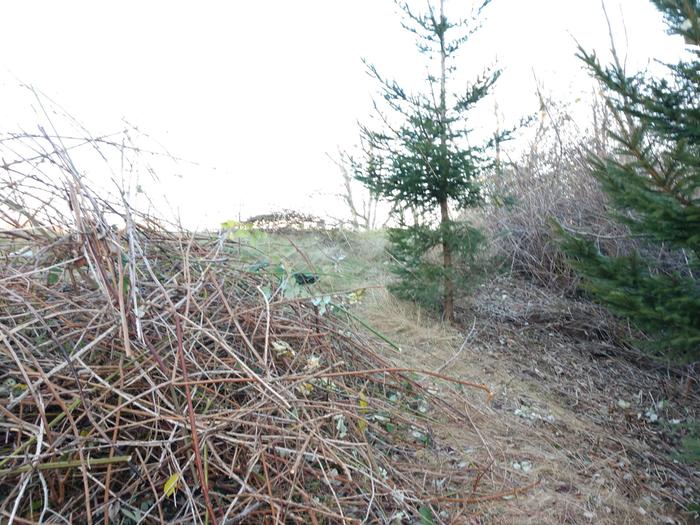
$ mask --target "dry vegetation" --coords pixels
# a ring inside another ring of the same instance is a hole
[[[469,301],[460,304],[462,331],[436,323],[432,317],[411,306],[396,302],[380,290],[363,307],[363,313],[402,347],[399,358],[406,366],[416,362],[435,370],[447,370],[460,379],[486,378],[495,398],[488,406],[471,407],[471,420],[483,441],[477,444],[448,427],[441,430],[455,445],[493,458],[493,470],[514,481],[522,478],[524,471],[540,480],[537,486],[522,497],[495,505],[480,506],[476,523],[553,524],[694,523],[692,516],[682,510],[696,502],[700,476],[697,466],[679,460],[680,441],[700,411],[700,386],[694,369],[670,369],[648,360],[639,352],[619,343],[628,328],[591,303],[561,297],[558,293],[508,275],[486,281]]]
[[[485,208],[470,217],[490,234],[492,255],[502,258],[509,272],[544,287],[569,295],[577,293],[580,282],[559,248],[551,222],[555,221],[570,231],[594,240],[602,252],[615,256],[637,251],[667,271],[687,272],[687,260],[684,253],[647,243],[641,238],[631,236],[627,227],[612,218],[612,211],[605,194],[588,172],[587,158],[590,153],[598,155],[615,155],[608,133],[615,128],[615,122],[599,96],[592,96],[590,126],[579,128],[573,115],[581,110],[542,98],[539,118],[529,145],[518,158],[504,164],[499,174],[490,185],[490,192],[496,196]]]
[[[100,196],[82,178],[60,136],[13,136],[3,141],[5,165],[0,177],[2,221],[0,281],[0,514],[3,523],[274,523],[291,522],[332,523],[467,522],[476,504],[518,494],[533,486],[533,477],[504,478],[485,457],[454,448],[433,431],[435,422],[461,429],[470,424],[473,407],[483,404],[490,391],[477,382],[460,381],[415,364],[398,368],[381,354],[386,345],[344,321],[344,295],[320,303],[306,293],[290,292],[290,276],[255,268],[241,258],[241,242],[222,235],[192,235],[133,210],[127,201]],[[106,148],[105,142],[85,139],[86,147]],[[426,387],[426,377],[440,382],[440,391]],[[471,430],[460,438],[478,440],[478,431]],[[29,147],[37,155],[10,156]]]
[[[694,367],[677,368],[649,360],[629,344],[631,328],[575,294],[577,281],[554,244],[547,217],[554,217],[570,227],[595,232],[606,250],[625,250],[636,241],[607,218],[605,199],[583,172],[582,151],[544,121],[568,122],[548,109],[529,154],[503,172],[502,184],[516,198],[513,207],[488,207],[478,219],[494,238],[489,256],[507,261],[505,273],[484,275],[471,296],[458,302],[458,327],[443,325],[432,315],[389,296],[383,233],[327,230],[301,215],[278,217],[259,217],[263,229],[234,224],[219,234],[194,234],[135,210],[121,184],[112,195],[90,186],[75,167],[73,153],[88,146],[106,160],[112,150],[130,170],[144,152],[115,137],[72,139],[43,133],[2,138],[0,273],[0,523],[408,523],[429,524],[692,523],[700,472],[679,455],[680,443],[698,417],[700,387]],[[308,287],[294,284],[294,271],[310,273],[319,279]],[[589,147],[607,147],[595,133]],[[657,255],[675,265],[677,253]]]
[[[385,268],[384,240],[376,233],[354,234],[325,233],[292,238],[306,257],[300,256],[285,237],[266,239],[267,250],[300,267],[314,267],[323,277],[316,286],[335,290],[365,287],[364,300],[351,311],[385,336],[401,351],[389,348],[389,358],[405,367],[419,366],[467,381],[486,381],[495,397],[489,405],[471,403],[465,410],[470,419],[462,428],[444,420],[432,426],[432,432],[452,449],[491,466],[486,478],[496,484],[498,476],[514,485],[536,480],[537,485],[522,495],[480,505],[471,510],[471,523],[556,524],[693,523],[692,513],[684,512],[696,502],[700,475],[696,465],[683,460],[681,442],[687,436],[700,411],[700,387],[695,369],[674,367],[653,361],[629,345],[630,327],[589,301],[563,296],[559,291],[509,273],[489,277],[458,305],[460,329],[436,321],[434,315],[392,297],[383,286],[391,277]],[[433,379],[427,386],[441,397],[450,396],[446,383]],[[344,253],[343,262],[336,268],[324,253]]]

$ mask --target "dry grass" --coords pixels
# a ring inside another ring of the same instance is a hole
[[[344,245],[348,256],[339,270],[339,281],[347,268],[356,287],[366,286],[365,300],[353,311],[402,349],[385,349],[391,359],[407,367],[420,366],[468,381],[486,381],[495,395],[492,404],[464,407],[470,417],[466,425],[444,421],[432,426],[432,433],[465,456],[491,465],[485,481],[498,484],[497,477],[522,486],[539,479],[535,488],[506,502],[481,504],[472,517],[473,523],[553,524],[694,523],[684,509],[697,500],[698,468],[678,460],[680,442],[698,416],[700,405],[700,387],[693,369],[672,369],[656,363],[626,344],[632,334],[629,327],[593,303],[564,297],[556,290],[508,275],[489,279],[472,296],[458,305],[461,316],[459,329],[439,322],[433,315],[413,305],[395,299],[382,287],[391,277],[383,265],[382,245],[372,238],[366,243],[359,237]],[[363,282],[352,270],[360,263],[353,258],[354,251],[360,261],[372,261],[374,271]],[[426,385],[441,398],[450,399],[452,389],[437,378]],[[313,239],[305,247],[313,252]],[[654,422],[648,412],[659,416]]]
[[[450,374],[467,381],[485,377],[495,395],[492,405],[469,407],[470,420],[466,428],[446,424],[434,430],[455,448],[492,458],[491,473],[523,484],[528,477],[541,482],[531,491],[504,504],[480,506],[475,523],[552,524],[693,523],[683,509],[696,501],[700,474],[695,467],[676,460],[676,449],[688,423],[697,418],[700,405],[700,386],[692,370],[668,371],[632,350],[619,347],[620,335],[627,329],[595,305],[562,298],[552,291],[507,276],[486,283],[469,302],[461,305],[463,331],[437,323],[416,308],[382,296],[364,306],[364,315],[374,320],[403,350],[397,358],[406,366],[420,364],[437,371],[447,364]],[[448,397],[439,380],[430,387]],[[651,421],[646,412],[652,408],[659,421]],[[630,403],[622,409],[618,400]]]

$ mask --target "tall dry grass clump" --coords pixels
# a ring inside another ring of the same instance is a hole
[[[62,137],[44,133],[7,136],[0,142],[0,222],[0,502],[0,521],[19,523],[388,523],[408,521],[448,522],[469,513],[467,504],[518,492],[473,458],[467,463],[436,441],[431,430],[432,419],[465,423],[469,419],[446,398],[439,398],[419,384],[424,372],[394,368],[379,352],[380,343],[352,330],[329,311],[321,312],[311,300],[284,296],[280,279],[242,264],[233,242],[222,236],[189,233],[132,209],[126,193],[117,191],[110,198],[95,190],[78,171]],[[96,148],[117,147],[127,156],[123,141],[102,142],[87,138],[81,144]],[[428,453],[433,469],[420,462]],[[459,388],[478,386],[451,380]],[[433,379],[450,380],[432,372]]]

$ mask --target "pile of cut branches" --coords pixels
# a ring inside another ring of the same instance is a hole
[[[519,490],[500,483],[501,494],[493,494],[494,475],[476,460],[467,462],[453,454],[443,460],[431,429],[431,419],[468,421],[467,416],[420,385],[421,372],[393,368],[378,352],[381,344],[355,332],[331,312],[321,312],[311,299],[285,298],[279,276],[252,271],[237,259],[235,244],[224,236],[189,234],[134,211],[127,199],[100,197],[78,172],[62,141],[45,134],[28,138],[39,153],[9,162],[0,170],[0,354],[0,521],[20,523],[352,523],[449,522],[470,511],[465,505]],[[466,386],[486,387],[453,381],[455,395]],[[421,462],[427,451],[432,455],[432,470]]]

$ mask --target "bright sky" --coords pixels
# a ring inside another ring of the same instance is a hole
[[[32,100],[18,85],[18,81],[33,85],[59,103],[94,134],[121,129],[123,118],[147,132],[175,155],[200,163],[199,167],[181,165],[178,179],[161,172],[163,184],[149,191],[163,191],[189,226],[211,226],[228,219],[283,207],[337,215],[340,204],[328,196],[340,189],[340,173],[327,156],[358,142],[356,120],[367,118],[376,87],[365,73],[361,58],[366,56],[384,75],[411,83],[423,74],[425,64],[415,51],[411,37],[403,31],[392,0],[243,0],[225,1],[123,0],[118,2],[27,0],[0,4],[3,26],[0,36],[0,131],[34,130],[40,122],[32,108]],[[574,56],[576,38],[584,47],[605,53],[609,46],[607,26],[599,0],[493,0],[481,29],[456,65],[466,72],[475,72],[495,60],[506,70],[494,93],[506,122],[537,111],[533,76],[556,98],[571,100],[590,91],[590,84]],[[666,36],[661,18],[648,0],[604,0],[620,49],[628,52],[631,68],[644,67],[653,56],[673,60],[683,50],[680,39]],[[467,15],[471,0],[448,0],[450,12]],[[492,100],[487,108],[474,127],[491,127]]]

